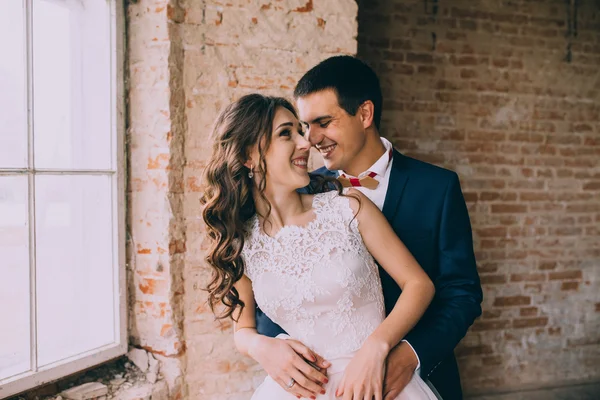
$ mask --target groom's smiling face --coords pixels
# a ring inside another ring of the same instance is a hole
[[[300,119],[305,127],[306,134],[305,138],[322,154],[327,170],[346,170],[364,147],[366,138],[364,126],[358,112],[355,116],[350,115],[339,105],[336,93],[331,88],[297,98],[297,103]]]

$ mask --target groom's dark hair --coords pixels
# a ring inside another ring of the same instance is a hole
[[[355,57],[343,55],[329,58],[321,62],[304,74],[295,87],[294,94],[295,99],[306,96],[310,94],[328,89],[332,89],[336,93],[339,105],[349,114],[354,116],[362,104],[369,99],[374,105],[374,124],[379,130],[382,110],[382,95],[379,80],[374,71],[366,64]]]

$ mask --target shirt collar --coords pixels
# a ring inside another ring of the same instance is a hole
[[[391,154],[389,153],[393,151],[393,147],[390,141],[382,137],[381,136],[381,141],[386,149],[385,153],[369,168],[365,171],[361,173],[358,177],[361,178],[366,174],[370,172],[374,172],[380,177],[384,177],[388,168],[388,167],[392,160]],[[348,175],[340,170],[338,172],[340,176]]]

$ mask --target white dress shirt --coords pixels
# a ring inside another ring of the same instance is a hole
[[[369,189],[365,187],[354,187],[354,189],[361,191],[367,197],[382,211],[388,187],[392,164],[392,159],[390,156],[390,151],[393,151],[393,145],[386,139],[381,137],[381,140],[386,149],[386,151],[369,169],[361,173],[357,178],[362,178],[373,172],[377,174],[374,178],[380,183],[375,189]],[[351,178],[354,177],[342,171],[338,171],[339,175],[343,175]]]
[[[393,151],[393,146],[390,141],[382,137],[381,140],[386,149],[385,153],[368,169],[360,174],[357,178],[361,178],[368,175],[371,172],[378,174],[373,178],[380,182],[376,189],[371,189],[361,186],[353,188],[360,191],[368,198],[382,211],[389,185],[389,183],[393,159],[390,155],[390,151]],[[402,340],[409,345],[417,357],[418,363],[416,373],[420,373],[420,360],[418,355],[412,346],[407,340]],[[347,177],[351,178],[354,177],[340,170],[338,173]]]

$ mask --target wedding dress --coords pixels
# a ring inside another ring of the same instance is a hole
[[[364,244],[348,198],[332,191],[315,195],[313,201],[314,220],[304,226],[285,226],[272,237],[263,233],[256,215],[250,222],[251,228],[245,242],[243,252],[246,274],[252,282],[256,303],[267,316],[285,330],[291,338],[298,340],[333,364],[328,369],[329,382],[324,386],[327,394],[317,396],[318,400],[336,399],[335,391],[341,381],[345,368],[367,338],[385,318],[384,300],[377,266]],[[439,399],[417,373],[396,400],[434,400]],[[296,400],[295,396],[285,390],[268,376],[254,393],[252,400]]]

